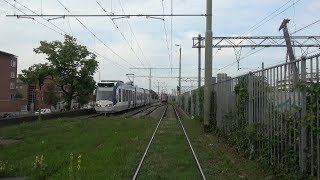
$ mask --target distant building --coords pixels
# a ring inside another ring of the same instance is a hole
[[[17,85],[17,67],[18,61],[16,56],[12,54],[6,52],[0,51],[0,86],[1,84],[0,93],[0,112],[14,112],[24,110],[26,109],[26,101],[25,101],[20,98],[16,98],[17,88],[16,83]]]
[[[212,77],[212,81],[213,85],[215,83],[217,83],[217,77]]]
[[[218,73],[217,76],[217,83],[225,81],[229,78],[228,77],[226,73]]]

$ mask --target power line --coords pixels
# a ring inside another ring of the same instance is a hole
[[[120,68],[124,70],[127,70],[128,68],[119,64],[119,63],[113,61],[97,52],[97,51],[89,47],[87,47],[88,49],[104,59],[114,64]],[[35,20],[33,17],[32,20],[33,20],[39,24],[53,31],[62,36],[64,36],[64,34],[54,29],[49,26],[45,25],[47,24],[41,23],[42,22]],[[4,0],[5,2],[11,6],[16,10],[20,11],[23,14],[25,14],[22,10],[18,8],[14,5],[10,3],[6,0]],[[35,13],[34,11],[29,8],[18,2],[21,6],[29,10],[30,11]],[[61,28],[59,28],[54,24],[49,21],[50,23],[51,24],[55,26],[57,28],[65,33],[66,34],[68,34],[64,32],[66,31],[61,30]],[[129,71],[133,72],[133,71],[129,69]],[[79,40],[78,41],[81,43]]]
[[[126,19],[127,23],[132,34],[138,46],[138,47],[140,50],[145,60],[148,64],[150,66],[151,66],[150,61],[148,61],[144,53],[144,52],[141,47],[139,42],[136,37],[132,27],[128,19]],[[125,12],[121,2],[121,0],[119,0],[120,6],[122,10],[122,11],[125,15]]]
[[[297,30],[292,33],[293,34],[294,34],[303,30],[310,27],[311,26],[320,22],[320,19],[312,23]]]
[[[163,25],[163,26],[165,34],[166,45],[167,47],[170,64],[170,67],[172,67],[172,59],[170,55],[170,51],[168,39],[168,33],[166,27],[166,25],[165,20],[163,15]],[[162,0],[162,11],[164,15],[165,10],[164,9],[164,0]],[[172,70],[171,73],[172,75]]]
[[[137,58],[139,62],[140,62],[142,66],[146,66],[145,65],[137,55],[133,48],[132,47],[132,46],[124,35],[123,33],[118,26],[111,17],[109,17],[112,22],[118,31],[121,35],[122,37],[128,45],[129,46],[131,50]],[[97,1],[99,0],[96,0],[97,3],[103,11],[107,14],[106,10],[104,9],[102,5]]]
[[[68,33],[53,23],[51,22],[47,19],[43,17],[40,18],[45,19],[43,20],[47,21],[56,28],[63,32],[64,34],[68,34]],[[35,16],[39,16],[40,15],[36,13],[36,12],[22,4],[16,0],[14,1],[19,4],[19,5],[32,12],[32,14],[33,12]],[[24,15],[26,16],[21,16],[24,17],[32,17],[29,15]],[[4,1],[8,2],[6,0]],[[16,17],[19,18],[19,16]]]
[[[139,48],[142,53],[143,56],[145,60],[149,65],[150,66],[151,66],[150,61],[148,61],[144,53],[144,52],[141,47],[140,44],[137,39],[134,32],[132,27],[128,19],[126,19],[127,22],[129,26],[129,28],[131,32],[132,33],[135,40]],[[125,12],[121,2],[121,0],[119,0],[120,5],[123,13],[125,14]]]
[[[90,30],[84,23],[79,20],[79,18],[75,17],[78,22],[88,31],[99,41],[114,54],[122,60],[129,64],[131,67],[135,67],[126,60],[123,58],[111,48],[107,45],[98,37],[97,36],[97,35]],[[63,4],[62,4],[60,0],[57,0],[61,6],[63,6],[66,11],[70,14],[72,14],[70,10]]]
[[[292,0],[288,0],[287,2],[277,9],[268,15],[253,26],[250,28],[249,29],[246,33],[242,33],[245,34],[247,34],[257,29],[266,23],[270,21],[287,10],[291,7],[292,7],[297,3],[301,1],[302,0],[298,0],[280,12],[278,13],[277,12],[283,8],[284,7],[291,2],[292,2]],[[273,16],[272,16],[274,13],[275,15]],[[271,16],[273,17],[269,18]],[[277,13],[276,15],[275,12],[276,13]]]
[[[62,33],[56,30],[49,26],[48,26],[45,24],[33,18],[29,18],[41,25],[57,33],[61,35],[64,35]],[[14,7],[16,6],[10,3],[6,0],[4,0],[5,2],[14,8],[14,10],[18,10],[19,11],[23,14],[25,14],[23,11],[16,7]]]
[[[283,8],[284,7],[291,2],[292,2],[292,0],[288,0],[287,2],[280,7],[264,18],[257,23],[253,26],[245,33],[242,34],[247,34],[257,29],[266,23],[270,21],[279,15],[286,11],[291,7],[292,7],[297,3],[301,1],[301,0],[294,1],[291,5],[286,8],[278,13],[277,12]],[[260,49],[256,51],[255,51],[252,53],[250,53],[250,51],[242,58],[231,63],[225,66],[219,70],[217,72],[230,67],[234,65],[241,60],[242,60],[262,50],[266,48],[267,47],[264,47]],[[238,45],[244,41],[244,39],[238,43]],[[275,43],[279,43],[281,41],[279,40]],[[275,14],[276,12],[278,14]],[[273,15],[274,14],[276,15]],[[269,18],[270,17],[272,18]]]
[[[9,15],[5,15],[8,17],[13,17],[22,16],[27,15],[25,16],[36,17],[34,16],[41,17],[88,17],[86,18],[95,17],[148,17],[164,17],[162,16],[171,17],[205,17],[208,15],[204,14],[104,14],[106,15],[100,14],[40,14],[42,15],[26,14],[22,15],[18,14],[13,14]]]

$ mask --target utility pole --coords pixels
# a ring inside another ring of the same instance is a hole
[[[179,58],[179,92],[178,92],[180,97],[181,93],[181,46],[180,44],[179,55],[180,53]]]
[[[198,90],[201,86],[201,34],[199,34],[198,37],[198,44],[199,42],[198,51]]]
[[[150,67],[149,74],[149,99],[151,103],[151,78],[152,74],[151,69]]]
[[[289,33],[287,25],[290,21],[289,19],[284,19],[282,23],[279,28],[279,32],[281,30],[283,30],[283,32],[287,48],[287,52],[289,57],[290,62],[296,61],[295,60],[295,58],[292,45],[291,43],[291,39]],[[293,76],[293,84],[295,85],[298,81],[298,70],[296,65],[294,64],[290,64],[291,69]]]
[[[210,129],[210,120],[211,100],[212,82],[211,84],[212,74],[212,36],[213,38],[212,31],[212,0],[207,0],[206,8],[207,8],[206,24],[205,45],[205,76],[204,97],[204,131],[209,133]]]

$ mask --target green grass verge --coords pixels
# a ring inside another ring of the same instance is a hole
[[[54,179],[71,179],[75,178],[88,179],[130,179],[133,175],[138,162],[158,120],[144,118],[136,119],[113,117],[108,118],[102,117],[91,119],[81,117],[79,118],[68,118],[51,121],[47,121],[22,124],[10,127],[0,128],[0,137],[3,139],[14,139],[20,141],[15,144],[0,145],[0,177],[11,176],[22,176],[33,177],[37,179],[45,178]],[[33,169],[35,157],[43,155],[44,159],[43,162],[37,162],[37,169]],[[81,154],[80,163],[78,157]],[[78,163],[81,167],[78,171]],[[72,158],[70,153],[73,154]]]
[[[154,138],[154,141],[150,148],[140,173],[138,179],[201,179],[200,174],[197,169],[196,163],[193,158],[191,150],[190,150],[182,130],[178,121],[170,119],[166,119],[162,121],[157,133]]]
[[[197,155],[205,175],[207,179],[257,179],[272,178],[271,173],[265,170],[259,166],[259,163],[254,161],[248,160],[243,157],[239,155],[237,151],[229,145],[222,139],[213,134],[205,134],[199,120],[189,120],[183,120],[183,123],[188,134],[190,140]]]

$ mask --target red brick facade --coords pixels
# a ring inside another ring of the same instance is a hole
[[[15,98],[16,90],[17,68],[17,58],[15,55],[8,53],[0,51],[0,104],[0,112],[11,112],[20,111],[26,104],[26,102],[22,100],[16,100]]]

